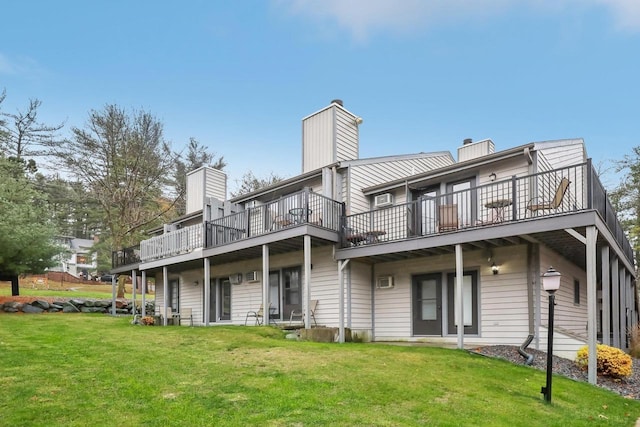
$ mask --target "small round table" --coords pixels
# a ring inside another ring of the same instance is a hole
[[[506,208],[512,204],[512,201],[509,199],[496,199],[485,204],[485,207],[489,209],[493,209],[494,213],[493,219],[492,223],[499,223],[504,221]]]

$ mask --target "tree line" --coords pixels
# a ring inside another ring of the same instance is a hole
[[[183,151],[175,151],[164,135],[164,124],[150,112],[143,110],[128,110],[112,104],[89,112],[86,124],[82,127],[71,126],[68,137],[61,136],[65,123],[51,125],[39,122],[37,114],[42,102],[33,98],[24,109],[6,113],[1,106],[7,94],[5,90],[0,95],[0,276],[42,272],[45,268],[54,266],[61,249],[55,242],[57,236],[97,239],[94,248],[98,256],[98,271],[108,271],[111,266],[111,251],[138,244],[148,231],[185,213],[186,172],[206,165],[223,171],[227,164],[223,156],[218,156],[192,136]],[[253,191],[283,179],[273,175],[261,180],[248,171],[241,180],[238,191],[233,196]]]

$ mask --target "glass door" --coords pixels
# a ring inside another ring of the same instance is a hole
[[[477,272],[463,272],[463,288],[462,292],[463,308],[463,314],[464,334],[478,334],[478,287]],[[455,274],[451,273],[447,277],[448,287],[447,291],[448,297],[448,334],[457,334],[457,322],[458,308],[456,294]]]
[[[218,287],[219,299],[218,297],[219,305],[218,310],[219,316],[219,320],[231,320],[231,284],[228,278],[221,279]]]
[[[442,335],[442,300],[441,277],[440,273],[427,275],[414,276],[412,285],[413,303],[413,335]]]
[[[280,299],[280,275],[278,271],[270,272],[269,277],[269,299],[271,304],[270,315],[270,319],[280,320],[281,313],[280,306],[281,308]]]
[[[287,268],[282,270],[283,286],[283,319],[289,319],[292,310],[300,312],[302,308],[301,301],[302,300],[301,293],[301,271],[300,267],[296,267],[292,268]]]

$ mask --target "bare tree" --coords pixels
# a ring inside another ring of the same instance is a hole
[[[18,111],[14,114],[8,113],[0,113],[6,119],[0,121],[0,131],[2,134],[2,150],[7,157],[13,157],[19,160],[28,157],[36,157],[48,154],[48,148],[59,142],[57,132],[64,127],[64,123],[51,126],[38,122],[38,109],[42,104],[40,100],[36,99],[31,99],[26,110],[22,111]],[[0,97],[4,99],[5,93]]]
[[[166,196],[166,190],[170,184],[167,178],[173,175],[176,157],[163,135],[163,124],[146,111],[134,111],[130,114],[116,105],[107,105],[103,110],[90,112],[88,121],[84,128],[72,128],[72,138],[56,147],[55,154],[65,168],[89,188],[88,196],[93,198],[100,205],[103,227],[101,238],[106,250],[115,250],[137,243],[146,229],[160,224],[165,216],[173,209],[176,199]]]
[[[269,186],[277,183],[285,179],[284,178],[274,174],[273,171],[267,178],[259,178],[254,175],[253,172],[249,171],[244,174],[242,178],[238,184],[237,190],[231,192],[231,197],[237,197]]]

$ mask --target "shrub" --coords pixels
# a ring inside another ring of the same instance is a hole
[[[632,361],[631,357],[618,348],[597,344],[597,372],[602,375],[609,376],[616,378],[629,377],[632,373]],[[583,368],[587,368],[588,364],[588,347],[585,346],[579,349],[577,356],[576,363]]]
[[[636,326],[629,330],[629,338],[630,344],[629,353],[631,357],[636,358],[640,358],[640,325],[636,325]]]
[[[141,320],[144,325],[154,325],[154,321],[155,321],[154,317],[150,316],[143,316]]]

